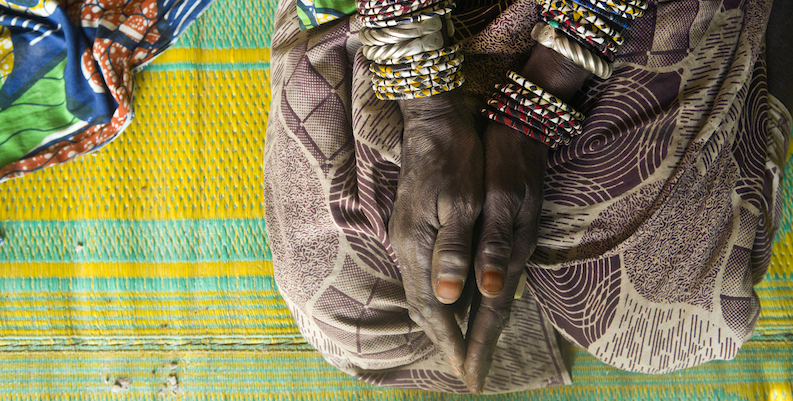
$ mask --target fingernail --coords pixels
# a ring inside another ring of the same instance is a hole
[[[437,293],[440,299],[452,302],[457,300],[461,293],[463,285],[463,281],[462,280],[446,277],[439,279],[437,286]]]
[[[456,366],[458,365],[456,362],[451,356],[447,356],[447,360],[449,361],[451,368],[454,374],[459,377],[463,376],[463,372]]]
[[[499,293],[502,289],[503,285],[502,274],[498,271],[491,270],[489,271],[485,271],[482,275],[482,285],[485,291],[495,294]]]

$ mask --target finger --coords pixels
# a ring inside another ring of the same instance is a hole
[[[437,298],[434,291],[431,278],[431,268],[434,248],[433,244],[437,242],[434,228],[430,223],[418,227],[414,226],[406,231],[411,234],[407,238],[413,238],[413,241],[399,241],[397,255],[402,258],[400,263],[405,291],[411,317],[425,332],[447,358],[456,374],[461,375],[465,358],[465,342],[455,316],[455,305],[447,305],[440,302]]]
[[[458,197],[451,194],[441,193],[438,198],[438,218],[440,226],[435,239],[432,261],[432,280],[435,296],[441,303],[450,304],[456,302],[462,293],[467,277],[472,265],[471,254],[473,227],[481,209],[481,202],[477,199],[476,194],[472,197]],[[470,193],[473,191],[465,191],[462,193]]]
[[[485,380],[492,364],[492,358],[501,333],[508,322],[515,289],[517,288],[521,275],[520,271],[511,267],[507,272],[504,289],[498,297],[480,297],[480,301],[475,313],[472,313],[473,322],[469,327],[467,338],[466,360],[464,366],[466,384],[470,391],[475,394],[481,393],[484,387]]]
[[[521,188],[515,189],[497,189],[492,185],[487,192],[485,204],[482,214],[482,226],[474,264],[477,284],[480,292],[483,296],[492,298],[500,295],[504,286],[506,273],[513,251],[514,222],[524,197],[524,192]]]
[[[509,208],[495,208],[499,205],[504,206],[503,199],[496,199],[489,195],[485,202],[485,211],[483,215],[483,232],[477,252],[475,268],[482,276],[496,268],[503,273],[502,285],[498,293],[484,292],[479,306],[473,316],[474,321],[467,335],[466,361],[464,366],[466,374],[466,384],[472,393],[480,393],[484,387],[485,379],[490,369],[493,354],[502,331],[508,321],[514,295],[519,285],[526,285],[521,280],[525,265],[536,242],[536,228],[537,214],[533,209],[531,201],[523,200],[515,218]],[[487,287],[487,283],[482,283],[480,287]]]

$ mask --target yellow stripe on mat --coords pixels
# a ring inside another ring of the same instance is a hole
[[[71,162],[3,183],[0,187],[0,220],[78,220],[97,219],[140,220],[263,218],[263,156],[265,132],[270,102],[269,70],[178,70],[174,71],[144,71],[136,76],[135,118],[129,128],[116,140],[99,151]],[[269,57],[269,52],[264,49],[255,51],[223,51],[227,59],[248,60]],[[175,49],[162,55],[176,61],[189,56],[189,49]],[[221,52],[207,52],[209,58],[220,59]]]
[[[234,49],[211,49],[189,48],[172,48],[160,55],[152,64],[188,63],[195,64],[220,63],[224,64],[235,63],[269,63],[270,59],[270,48]]]
[[[48,263],[43,262],[35,263],[0,263],[0,278],[180,278],[203,277],[222,277],[227,276],[236,277],[273,276],[272,261],[231,261],[229,262],[206,262],[192,263],[188,262],[156,263],[126,262]]]

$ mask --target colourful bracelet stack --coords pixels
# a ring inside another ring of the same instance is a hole
[[[364,26],[358,34],[363,45],[362,52],[366,58],[373,61],[369,68],[373,73],[372,82],[377,98],[385,100],[410,99],[434,95],[456,89],[465,82],[460,69],[463,59],[462,54],[458,53],[459,45],[450,45],[454,30],[450,12],[455,8],[453,0],[369,0],[356,3]]]
[[[569,55],[562,51],[552,42],[548,40],[537,40],[543,29],[553,31],[544,35],[563,37],[573,43],[568,47],[578,47],[592,58],[599,58],[608,64],[614,61],[618,46],[624,43],[623,33],[633,19],[642,16],[647,7],[647,2],[643,0],[537,0],[540,12],[546,24],[538,24],[531,36],[541,44],[559,52],[572,59]],[[594,65],[593,61],[588,65]]]
[[[582,129],[581,122],[584,116],[553,95],[514,72],[510,71],[507,75],[512,82],[505,85],[497,85],[498,91],[487,100],[488,107],[481,111],[487,118],[508,126],[553,148],[569,144],[571,138],[580,134]]]
[[[613,71],[612,63],[619,46],[624,43],[623,33],[630,21],[642,15],[647,6],[646,0],[537,0],[544,22],[539,22],[531,32],[531,36],[538,44],[552,49],[593,74],[603,79],[609,78]],[[488,98],[487,107],[481,111],[487,118],[510,127],[553,148],[569,144],[572,138],[581,134],[583,115],[556,97],[514,72],[509,72],[508,77],[512,82],[506,85],[497,85],[498,92]]]

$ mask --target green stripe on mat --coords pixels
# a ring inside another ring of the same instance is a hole
[[[265,221],[261,219],[228,219],[217,220],[116,221],[112,220],[46,221],[7,221],[0,224],[0,228],[4,233],[5,243],[0,249],[0,262],[162,262],[197,262],[256,261],[271,260],[271,253],[265,241]]]
[[[725,400],[768,399],[789,399],[791,395],[790,377],[793,373],[793,343],[789,341],[760,342],[754,341],[747,344],[735,360],[730,362],[714,361],[699,367],[665,375],[642,375],[620,371],[600,363],[582,351],[572,351],[572,377],[575,385],[505,395],[472,397],[383,388],[359,382],[329,366],[318,354],[305,345],[283,346],[265,346],[256,351],[231,351],[92,352],[6,353],[4,360],[6,368],[0,371],[0,399],[24,400],[56,396],[60,399],[99,399],[112,395],[114,382],[120,378],[129,378],[130,388],[119,395],[128,400],[156,399],[159,392],[166,387],[172,396],[174,387],[167,384],[168,376],[176,377],[181,400],[334,400],[338,399],[395,400],[486,400],[499,401],[532,399],[555,400],[635,400],[721,399]]]
[[[259,48],[269,47],[271,38],[277,0],[240,1],[224,0],[216,0],[180,37],[174,47],[179,48],[200,48],[204,49]]]
[[[41,292],[51,292],[55,295],[65,293],[85,293],[96,296],[121,292],[126,293],[140,293],[142,297],[148,299],[159,295],[168,297],[168,292],[176,291],[189,292],[217,292],[219,296],[231,292],[277,291],[275,280],[270,276],[249,276],[243,277],[228,276],[224,277],[157,278],[0,278],[0,292],[4,295]]]

